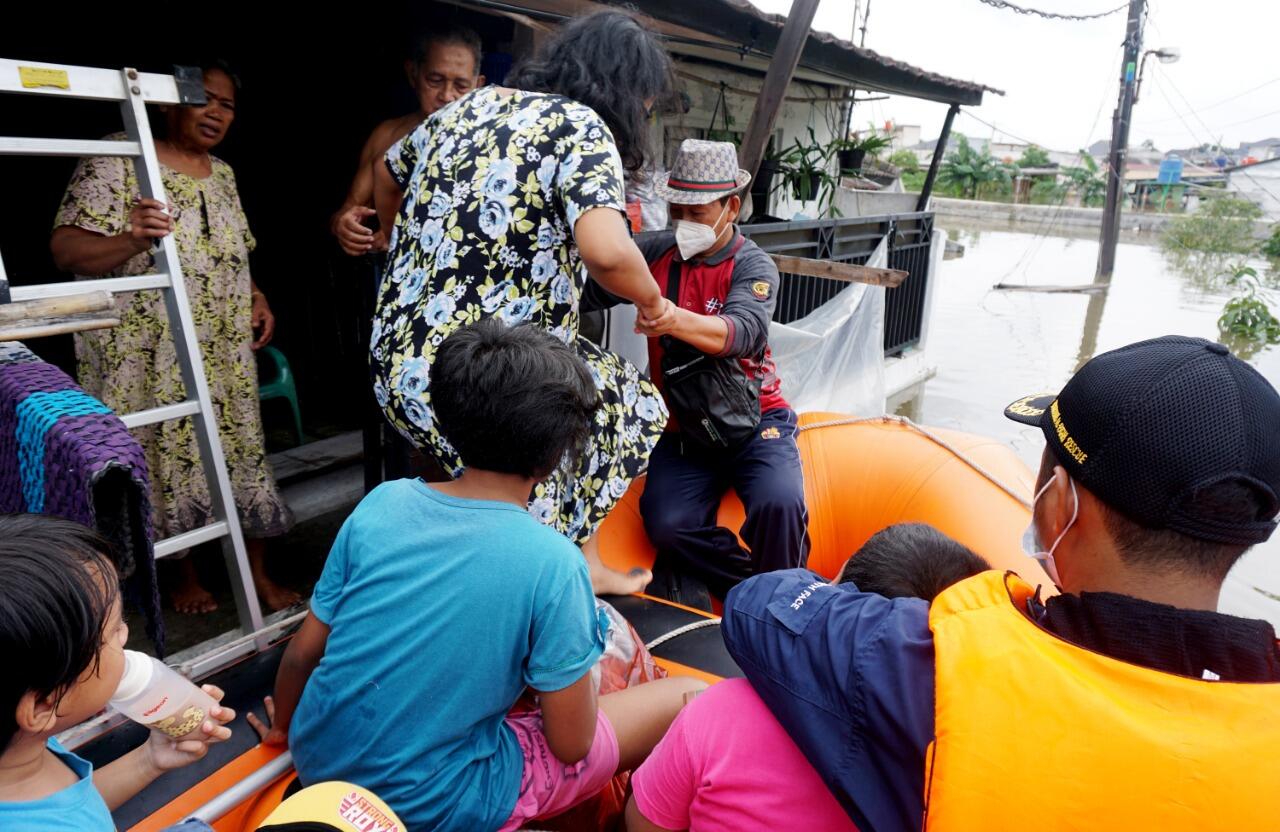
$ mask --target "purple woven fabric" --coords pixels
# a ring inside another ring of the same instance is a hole
[[[44,434],[44,513],[68,518],[96,529],[115,545],[117,566],[128,597],[140,606],[146,618],[146,629],[161,656],[164,648],[164,632],[152,546],[151,514],[147,466],[142,448],[116,416],[107,414],[60,417]],[[83,391],[60,369],[43,361],[0,362],[0,512],[15,513],[31,510],[24,495],[19,456],[17,405],[36,392]]]

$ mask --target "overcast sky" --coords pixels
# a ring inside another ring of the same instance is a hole
[[[1046,20],[988,6],[976,0],[871,0],[865,46],[882,54],[949,77],[980,82],[1007,92],[1003,97],[988,93],[975,114],[1012,135],[1058,150],[1072,151],[1110,135],[1110,119],[1116,100],[1125,18],[1124,12],[1084,23]],[[1222,139],[1226,146],[1280,135],[1280,5],[1262,0],[1152,0],[1143,48],[1179,47],[1182,60],[1165,66],[1150,58],[1131,130],[1131,145],[1150,138],[1163,150]],[[921,125],[924,138],[938,136],[946,105],[894,96],[888,100],[860,105],[854,124],[871,121]],[[822,0],[813,26],[849,38],[856,0]],[[1019,5],[1075,14],[1108,10],[1122,0],[1017,0]],[[961,113],[954,128],[974,137],[992,137],[992,129]],[[764,10],[786,15],[792,0],[751,0]]]

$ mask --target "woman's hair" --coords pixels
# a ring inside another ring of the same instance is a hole
[[[453,332],[439,347],[431,369],[430,394],[440,429],[467,467],[542,480],[554,470],[566,455],[581,452],[601,399],[590,372],[575,350],[534,325],[508,326],[492,317]]]
[[[0,653],[7,667],[0,677],[0,751],[5,750],[18,729],[15,713],[19,701],[30,691],[41,697],[66,692],[98,658],[108,617],[118,593],[115,568],[107,555],[109,544],[94,531],[71,521],[43,515],[0,515]]]
[[[634,173],[645,166],[649,156],[648,114],[644,100],[661,98],[671,90],[672,68],[670,59],[658,40],[629,14],[621,11],[606,10],[573,19],[567,23],[531,58],[518,65],[506,82],[508,86],[529,91],[559,94],[588,106],[601,116],[613,135],[625,169]]]
[[[889,598],[904,597],[918,597],[930,602],[941,592],[954,583],[990,569],[990,564],[967,547],[924,523],[902,523],[887,527],[869,538],[846,563],[837,583],[853,582],[860,591],[879,594]]]
[[[203,73],[207,73],[213,70],[217,70],[222,72],[228,76],[232,83],[233,87],[238,94],[243,86],[239,75],[230,63],[225,59],[217,57],[213,57],[201,62],[200,66]]]

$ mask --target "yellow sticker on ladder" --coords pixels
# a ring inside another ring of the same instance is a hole
[[[70,89],[69,77],[67,71],[59,69],[19,66],[18,69],[22,86],[26,88],[34,88],[51,87],[66,90]]]

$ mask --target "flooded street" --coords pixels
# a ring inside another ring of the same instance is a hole
[[[937,375],[897,411],[919,422],[998,437],[1009,444],[1034,470],[1043,444],[1039,431],[1004,419],[1002,408],[1023,394],[1058,390],[1078,365],[1096,353],[1154,336],[1179,334],[1218,339],[1216,321],[1232,292],[1210,277],[1198,277],[1170,262],[1158,246],[1158,237],[1123,239],[1118,249],[1116,272],[1109,292],[1095,294],[995,291],[994,284],[1077,285],[1092,282],[1098,249],[1095,235],[1075,238],[977,226],[939,219],[938,227],[954,229],[952,237],[967,248],[963,258],[943,262],[936,287],[927,346],[929,363],[937,367]],[[1263,593],[1280,594],[1280,537],[1252,550],[1231,572],[1221,598],[1221,611],[1268,620],[1280,628],[1280,602]],[[1273,347],[1247,359],[1273,384],[1280,387],[1280,347]]]

